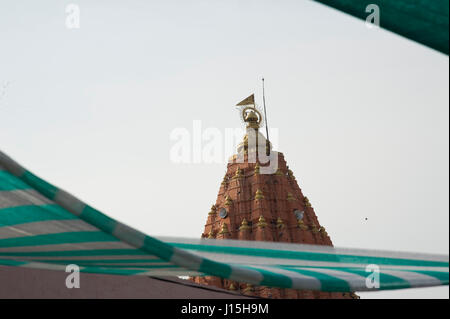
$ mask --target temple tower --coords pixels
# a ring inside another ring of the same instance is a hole
[[[208,214],[202,238],[250,240],[296,243],[332,246],[332,242],[325,228],[320,224],[310,200],[302,192],[293,173],[288,167],[283,154],[272,150],[272,146],[258,130],[262,117],[259,111],[254,107],[247,107],[242,111],[247,127],[243,142],[238,145],[237,153],[231,157],[227,166],[227,171],[220,185],[219,193]],[[355,295],[347,293],[332,293],[262,287],[257,287],[241,282],[236,282],[208,276],[192,278],[196,283],[214,285],[226,289],[239,291],[243,294],[271,298],[355,298]],[[275,167],[269,167],[269,160],[276,163]],[[271,159],[267,156],[270,150]]]

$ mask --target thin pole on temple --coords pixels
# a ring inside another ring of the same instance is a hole
[[[268,125],[266,109],[265,96],[264,79],[263,77],[262,79],[263,99],[264,115],[266,130],[266,137],[267,135],[266,144],[266,155],[270,155],[270,145],[268,129]]]

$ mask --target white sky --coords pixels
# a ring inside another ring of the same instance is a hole
[[[215,200],[227,164],[177,164],[170,161],[169,152],[174,143],[168,136],[176,127],[192,130],[193,120],[201,120],[204,128],[237,128],[242,126],[233,105],[253,92],[260,93],[260,77],[265,76],[269,124],[279,131],[279,150],[283,152],[303,191],[310,199],[321,222],[326,228],[336,246],[439,253],[449,253],[449,125],[449,57],[383,30],[369,29],[361,21],[311,1],[94,1],[14,1],[0,3],[0,148],[38,175],[76,195],[107,214],[151,235],[200,237],[210,207]],[[360,294],[365,298],[391,297],[396,298],[449,297],[448,287]],[[80,6],[80,29],[67,29],[65,7],[69,2]]]

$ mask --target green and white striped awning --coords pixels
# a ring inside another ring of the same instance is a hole
[[[211,275],[256,285],[339,292],[449,285],[449,267],[448,256],[438,255],[389,252],[335,248],[331,247],[247,241],[165,238],[157,238],[146,235],[107,216],[64,191],[41,179],[15,162],[0,151],[0,265],[48,269],[63,270],[70,264],[77,264],[82,272],[107,274],[156,276],[165,275]],[[379,289],[370,287],[379,273]]]
[[[314,0],[329,6],[358,18],[365,20],[371,12],[370,5],[376,5],[379,10],[379,17],[380,27],[398,34],[416,42],[420,43],[448,55],[449,53],[449,0],[382,0],[372,1],[350,0]]]

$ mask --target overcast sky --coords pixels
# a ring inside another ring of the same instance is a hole
[[[367,28],[363,22],[309,0],[281,1],[26,1],[1,1],[0,9],[0,148],[36,174],[74,194],[105,213],[150,235],[200,237],[210,206],[214,203],[227,163],[174,163],[169,156],[175,142],[169,138],[175,129],[186,129],[193,144],[193,120],[200,120],[203,128],[216,128],[225,135],[225,129],[243,127],[234,105],[254,91],[260,104],[260,77],[265,76],[267,109],[270,127],[278,130],[278,150],[283,152],[305,195],[309,197],[321,223],[327,230],[336,246],[448,254],[449,230],[449,125],[449,57],[384,30]],[[365,298],[449,297],[448,287],[360,294]],[[66,7],[69,3],[78,4],[80,11],[80,28],[68,29]]]

